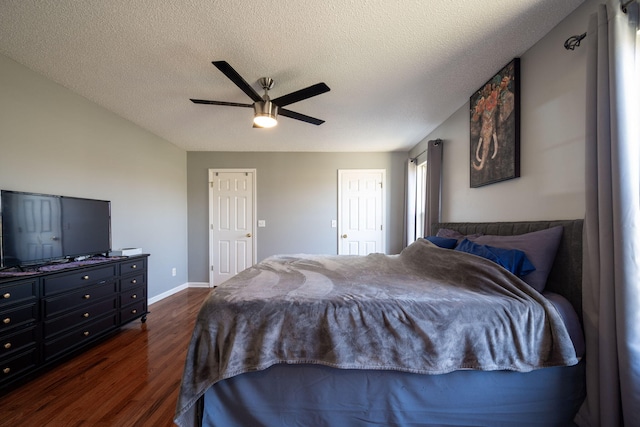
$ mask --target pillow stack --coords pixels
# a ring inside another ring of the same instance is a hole
[[[436,235],[425,238],[438,246],[470,253],[487,258],[501,265],[520,277],[527,283],[539,292],[543,292],[557,252],[563,232],[563,226],[557,226],[551,228],[519,235],[506,236],[477,234],[469,235],[463,235],[455,230],[445,229],[440,229]]]

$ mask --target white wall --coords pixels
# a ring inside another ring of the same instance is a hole
[[[588,17],[596,8],[599,0],[588,0],[529,50],[521,55],[521,177],[477,188],[469,188],[470,155],[469,150],[469,101],[411,151],[418,151],[425,141],[442,137],[444,141],[442,215],[443,221],[494,221],[562,219],[584,218],[585,198],[584,180],[585,98],[586,76],[585,70],[586,50],[584,45],[573,51],[566,50],[563,45],[566,38],[586,31]],[[496,73],[505,64],[500,64],[496,66]],[[493,76],[485,76],[487,80]]]
[[[153,297],[187,282],[187,231],[186,152],[0,54],[0,188],[13,190],[94,198],[110,200],[112,211],[112,248],[131,247],[142,247],[145,253],[149,253],[149,296]],[[173,266],[177,269],[177,276],[170,276]]]

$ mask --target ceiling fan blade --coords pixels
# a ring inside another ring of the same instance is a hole
[[[233,82],[255,102],[262,101],[262,97],[235,71],[226,61],[214,61],[211,63],[215,66]]]
[[[274,99],[272,99],[272,103],[280,107],[288,105],[330,91],[330,88],[324,83],[318,83],[308,87],[288,94]]]
[[[244,107],[248,107],[252,108],[253,104],[236,103],[232,102],[216,101],[210,100],[194,99],[190,99],[193,103],[198,104],[219,105],[225,106]]]
[[[278,115],[302,121],[316,125],[320,125],[326,121],[322,120],[302,114],[287,109],[281,108],[278,111]]]

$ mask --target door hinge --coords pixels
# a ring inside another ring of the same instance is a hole
[[[383,184],[382,181],[379,183],[381,188],[383,188]]]
[[[383,226],[381,224],[380,226],[380,230],[382,231],[383,230]]]
[[[214,224],[210,224],[210,229],[213,230],[214,230]]]
[[[214,181],[210,181],[210,188],[213,188],[214,186]]]

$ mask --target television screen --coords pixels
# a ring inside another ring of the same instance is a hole
[[[110,250],[110,202],[106,201],[62,196],[37,194],[2,190],[0,201],[2,257],[2,267],[35,264],[52,260],[105,253]]]

